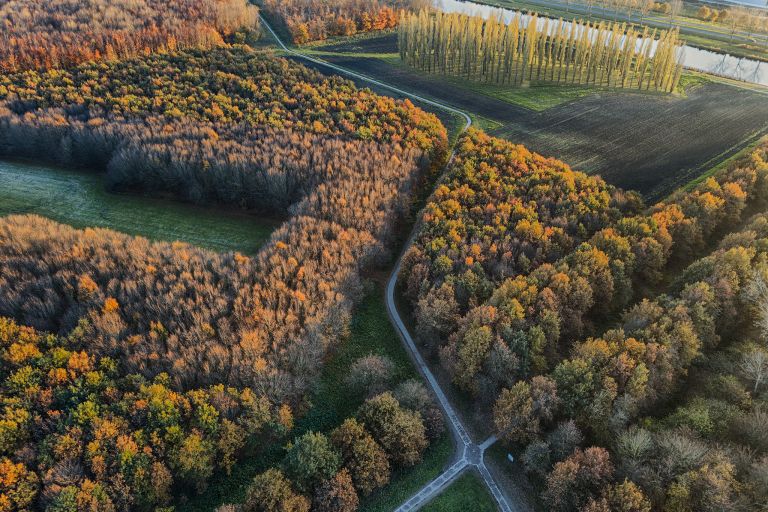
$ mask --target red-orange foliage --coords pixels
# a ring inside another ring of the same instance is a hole
[[[241,46],[208,50],[190,50],[123,61],[85,64],[70,70],[0,75],[0,115],[2,119],[0,151],[6,155],[56,158],[61,164],[105,168],[118,149],[129,145],[134,156],[138,151],[150,159],[196,160],[215,168],[235,168],[261,152],[249,148],[266,126],[322,135],[402,144],[417,147],[438,156],[445,151],[447,132],[436,117],[416,107],[408,100],[400,101],[378,95],[339,77],[329,77],[291,61],[255,53]],[[153,166],[152,170],[172,174],[181,170],[162,169],[162,164]],[[187,126],[177,141],[173,139],[180,125]]]
[[[399,23],[398,9],[411,6],[414,0],[335,0],[331,2],[320,0],[263,0],[264,9],[273,16],[281,19],[289,31],[295,43],[302,44],[312,41],[323,40],[331,36],[348,36],[356,33],[393,28]]]
[[[228,37],[239,29],[254,30],[258,28],[258,10],[244,0],[138,0],[128,3],[111,3],[100,0],[50,0],[43,2],[32,0],[4,0],[0,5],[0,72],[11,72],[29,69],[47,69],[69,66],[92,60],[111,60],[144,54],[151,51],[161,51],[194,46],[210,48],[223,42],[223,37]]]
[[[323,182],[313,191],[296,186],[292,192],[273,198],[285,208],[296,198],[295,216],[273,234],[271,241],[254,260],[233,255],[218,255],[180,244],[156,244],[104,230],[79,231],[35,217],[10,217],[0,221],[0,256],[5,270],[0,281],[0,311],[39,328],[68,332],[82,316],[90,318],[95,350],[122,360],[127,370],[151,376],[167,371],[178,386],[218,382],[224,375],[227,382],[256,386],[281,401],[299,396],[319,369],[317,361],[344,330],[344,319],[359,288],[358,272],[381,258],[395,219],[403,212],[418,169],[413,152],[361,142],[335,142],[326,148],[319,140],[312,165],[325,170],[307,182]],[[303,142],[298,136],[298,146],[285,143],[293,137],[285,134],[281,161],[286,168],[312,172],[313,168],[301,163]]]
[[[0,283],[0,311],[34,327],[67,333],[83,318],[88,318],[94,352],[113,355],[127,371],[151,377],[166,371],[177,388],[221,382],[252,386],[278,402],[298,400],[310,384],[328,347],[342,337],[352,302],[360,290],[359,271],[384,258],[394,223],[408,207],[422,170],[441,158],[446,141],[445,130],[437,119],[410,104],[375,95],[342,79],[328,79],[293,62],[250,53],[241,47],[156,54],[145,59],[92,64],[40,74],[22,73],[0,77],[0,98],[7,100],[0,110],[0,154],[35,157],[42,155],[64,164],[107,169],[111,186],[168,191],[188,200],[223,203],[290,217],[255,258],[214,254],[180,244],[156,244],[104,230],[78,231],[37,218],[13,217],[0,221],[0,259],[5,263]]]

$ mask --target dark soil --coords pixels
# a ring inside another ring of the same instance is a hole
[[[322,45],[322,51],[353,53],[357,52],[374,53],[394,53],[398,51],[397,33],[390,32],[379,36],[367,36],[361,39],[351,39]]]
[[[628,94],[595,95],[555,107],[543,112],[508,121],[493,134],[525,145],[535,151],[562,159],[576,169],[601,174],[606,181],[626,189],[638,190],[649,199],[659,199],[705,172],[712,162],[729,156],[768,131],[768,96],[718,83],[708,83],[690,91],[687,97],[663,97]]]

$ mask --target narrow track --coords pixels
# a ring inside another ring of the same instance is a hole
[[[433,391],[448,421],[455,444],[454,463],[433,480],[425,485],[409,499],[395,510],[399,512],[409,512],[417,510],[436,496],[466,470],[473,469],[477,471],[502,512],[514,512],[518,507],[512,507],[484,463],[484,452],[497,440],[494,435],[478,444],[473,441],[439,383],[425,361],[403,321],[397,309],[395,295],[398,276],[401,269],[403,256],[412,243],[418,230],[418,221],[402,250],[388,280],[386,290],[386,305],[390,319],[413,360]],[[463,117],[466,122],[462,132],[467,130],[472,124],[472,119],[467,113],[445,104],[431,100],[410,92],[301,52],[286,45],[262,16],[261,25],[266,28],[281,49],[288,54],[391,91],[404,96]],[[455,149],[448,161],[447,168],[455,155]]]

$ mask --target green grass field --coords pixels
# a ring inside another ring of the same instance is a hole
[[[200,207],[175,201],[147,198],[134,195],[111,194],[105,191],[101,174],[91,172],[66,170],[46,166],[5,162],[0,161],[0,216],[17,213],[37,214],[78,228],[89,227],[103,227],[156,240],[171,241],[178,240],[218,251],[239,251],[246,254],[254,254],[280,223],[275,220],[269,220],[235,211],[228,212],[215,207]]]
[[[424,512],[495,512],[497,509],[492,497],[478,475],[473,471],[467,471],[455,481],[443,492],[420,510]]]

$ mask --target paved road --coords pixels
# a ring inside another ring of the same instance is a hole
[[[433,391],[448,421],[449,427],[455,442],[454,462],[451,466],[432,481],[427,484],[397,509],[397,512],[408,512],[417,510],[445,489],[452,481],[466,470],[472,468],[477,470],[502,512],[511,512],[516,509],[512,507],[484,463],[484,452],[497,440],[494,435],[477,445],[471,438],[437,380],[420,353],[397,310],[395,299],[396,285],[402,262],[402,257],[413,241],[418,227],[418,223],[406,243],[388,280],[386,291],[386,303],[389,316],[399,335],[420,371]],[[423,97],[298,51],[286,45],[262,16],[261,23],[269,32],[282,50],[289,54],[394,92],[455,114],[462,116],[466,122],[463,131],[471,127],[472,121],[468,114],[452,107]],[[454,158],[452,153],[448,163]]]
[[[266,28],[281,49],[290,55],[300,58],[357,79],[364,81],[405,96],[461,116],[466,120],[466,124],[465,129],[471,125],[472,121],[468,114],[464,112],[444,104],[434,101],[374,79],[364,75],[301,52],[287,46],[284,43],[264,18],[260,15],[261,26]]]

